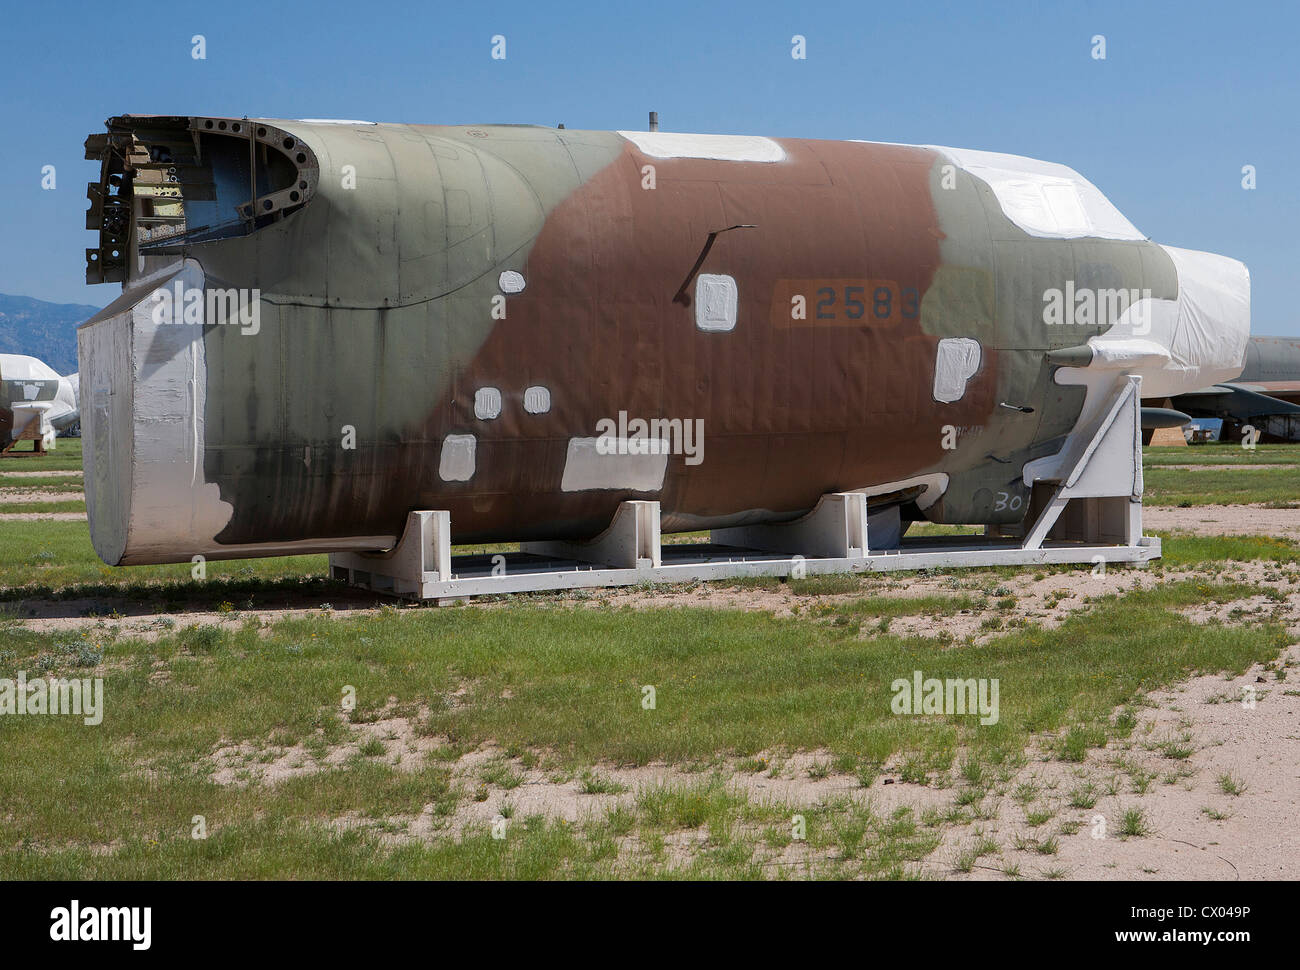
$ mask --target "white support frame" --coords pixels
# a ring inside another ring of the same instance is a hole
[[[529,541],[512,554],[452,556],[449,511],[412,511],[397,546],[385,553],[331,553],[331,576],[377,592],[445,603],[480,595],[629,585],[643,582],[672,583],[751,576],[801,577],[829,573],[855,573],[937,568],[1111,562],[1141,565],[1161,555],[1160,539],[1141,535],[1142,480],[1139,377],[1129,376],[1114,391],[1092,436],[1076,440],[1052,480],[1035,485],[1050,492],[1045,502],[1032,504],[1023,540],[997,534],[903,539],[898,505],[872,513],[862,492],[825,494],[811,512],[789,523],[715,529],[705,544],[661,544],[660,503],[652,501],[626,501],[619,505],[607,530],[590,541]]]
[[[1140,376],[1127,378],[1116,390],[1094,434],[1062,465],[1066,472],[1062,481],[1054,484],[1050,498],[1034,523],[1027,528],[1023,544],[1024,549],[1039,549],[1049,537],[1097,542],[1110,541],[1131,545],[1141,538],[1141,503],[1143,488],[1140,411]]]
[[[603,533],[588,542],[538,541],[521,543],[521,553],[634,569],[647,569],[661,566],[660,506],[657,501],[626,501],[620,504],[611,524]]]
[[[396,595],[424,599],[430,584],[448,583],[453,580],[451,548],[450,515],[449,511],[415,511],[408,514],[406,526],[396,546],[386,552],[339,552],[330,554],[331,576],[347,580],[350,584]]]
[[[711,530],[712,544],[767,551],[797,551],[806,556],[855,560],[865,558],[869,545],[866,495],[862,493],[832,493],[822,496],[815,508],[805,516],[788,523],[727,528]]]

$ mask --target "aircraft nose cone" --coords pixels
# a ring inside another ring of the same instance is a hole
[[[1217,254],[1162,246],[1176,266],[1179,288],[1176,313],[1171,315],[1169,331],[1160,337],[1171,354],[1171,363],[1184,373],[1189,390],[1235,379],[1244,366],[1250,330],[1250,281],[1248,268],[1240,261]]]

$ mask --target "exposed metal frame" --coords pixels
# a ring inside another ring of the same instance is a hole
[[[202,162],[201,135],[246,139],[249,146],[250,198],[237,205],[237,215],[251,233],[261,218],[285,216],[306,204],[314,196],[319,180],[319,163],[313,150],[294,135],[261,119],[188,116],[127,115],[107,119],[108,132],[93,134],[85,140],[85,158],[102,164],[99,179],[88,183],[86,229],[99,231],[98,246],[86,249],[86,283],[124,282],[130,278],[130,255],[134,244],[144,241],[152,252],[183,253],[193,234],[216,227],[187,225],[183,207],[187,196],[201,198],[212,186],[193,180],[207,178]],[[279,152],[294,168],[293,182],[278,190],[260,196],[256,192],[257,150]],[[141,203],[151,203],[180,211],[157,215],[140,212]],[[157,235],[149,240],[136,240],[137,228],[148,225]],[[155,158],[155,149],[166,149],[167,160]]]

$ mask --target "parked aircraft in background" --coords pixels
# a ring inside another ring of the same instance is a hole
[[[23,430],[14,426],[14,407],[26,406],[25,413],[34,413],[38,410],[44,410],[46,419],[56,431],[65,433],[77,431],[80,424],[79,401],[79,374],[61,376],[39,359],[25,355],[0,354],[0,447],[9,443],[16,431]]]
[[[1265,442],[1300,442],[1300,338],[1259,336],[1249,339],[1244,369],[1236,379],[1171,397],[1169,405],[1189,418],[1216,418],[1224,421],[1219,440],[1241,439],[1248,425],[1260,432],[1257,440]]]

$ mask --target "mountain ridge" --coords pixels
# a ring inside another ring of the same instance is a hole
[[[77,368],[76,328],[102,309],[92,305],[54,303],[20,295],[0,293],[0,353],[21,354],[38,358],[62,375],[72,374]]]

